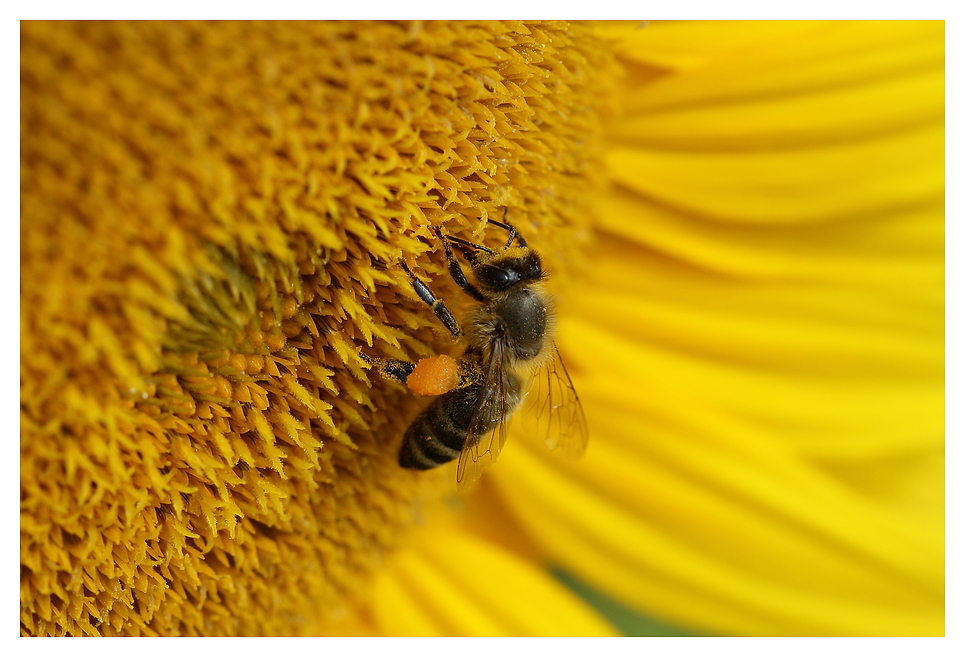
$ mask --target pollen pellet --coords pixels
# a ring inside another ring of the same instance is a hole
[[[449,391],[456,387],[459,383],[458,364],[456,360],[446,354],[420,360],[407,378],[406,383],[411,390],[422,395],[439,395]]]

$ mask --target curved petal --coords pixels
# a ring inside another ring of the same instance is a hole
[[[676,624],[724,634],[936,635],[944,633],[943,418],[943,48],[941,23],[847,24],[789,26],[773,39],[762,30],[738,45],[726,34],[715,50],[709,25],[671,25],[681,43],[696,41],[695,56],[645,57],[646,29],[632,35],[628,117],[612,124],[614,189],[598,206],[602,229],[591,269],[571,289],[562,310],[558,342],[584,401],[593,436],[588,454],[581,464],[553,463],[527,447],[509,446],[493,476],[535,541],[559,564],[635,608]],[[524,416],[517,433],[528,433]]]
[[[396,555],[381,572],[374,588],[374,614],[380,628],[389,636],[617,636],[616,631],[589,606],[537,566],[484,540],[456,530],[444,530],[437,526],[421,540]]]
[[[943,163],[944,127],[939,123],[862,143],[786,151],[715,154],[615,148],[607,159],[617,183],[659,204],[720,222],[764,224],[795,224],[864,219],[868,212],[882,214],[892,209],[919,208],[943,194]]]
[[[745,101],[753,103],[768,102],[777,98],[799,98],[836,88],[860,87],[906,75],[912,71],[944,65],[944,21],[781,21],[772,23],[761,21],[691,21],[650,23],[645,30],[624,31],[615,36],[624,40],[617,45],[629,66],[630,78],[621,95],[630,122],[639,114],[666,110],[716,106],[726,110],[728,105]],[[648,68],[664,73],[653,83]],[[665,56],[669,44],[680,54],[670,57]],[[642,77],[648,85],[633,84]]]
[[[656,21],[645,23],[623,21],[601,24],[600,34],[617,41],[617,46],[626,59],[633,61],[644,61],[651,65],[667,69],[679,70],[704,67],[731,51],[747,48],[749,44],[756,44],[788,39],[810,31],[821,22],[811,21]],[[642,34],[633,34],[632,29],[647,31]]]
[[[834,514],[830,521],[817,521],[814,517],[848,496],[829,494],[830,485],[810,499],[808,487],[782,485],[779,476],[742,466],[738,457],[719,458],[714,475],[688,464],[632,457],[601,440],[587,457],[585,468],[599,475],[569,478],[522,448],[505,457],[500,479],[514,479],[513,505],[545,549],[558,562],[587,581],[651,616],[711,633],[753,635],[930,635],[943,634],[941,576],[934,572],[941,561],[940,551],[926,544],[924,555],[914,552],[924,544],[875,517],[864,519],[854,513]],[[871,551],[860,538],[874,534],[884,539],[897,537],[901,544]],[[860,518],[850,531],[840,531],[846,516]],[[894,563],[903,559],[916,562],[923,574]],[[679,439],[687,437],[677,433],[654,438]],[[765,504],[769,492],[779,496],[772,504]],[[701,453],[707,465],[716,452]]]

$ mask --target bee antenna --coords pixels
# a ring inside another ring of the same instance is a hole
[[[446,239],[453,243],[476,250],[480,250],[492,255],[495,252],[491,249],[482,245],[475,244],[452,236],[447,236]]]
[[[488,223],[504,229],[510,232],[510,236],[505,246],[506,249],[511,245],[514,240],[518,242],[521,247],[527,247],[527,244],[525,240],[518,232],[516,228],[509,224],[491,219],[487,219]]]

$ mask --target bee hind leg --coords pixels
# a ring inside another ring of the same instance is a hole
[[[376,358],[372,358],[359,351],[359,356],[367,363],[379,371],[382,376],[406,384],[409,374],[415,369],[415,364],[408,361],[396,359]]]

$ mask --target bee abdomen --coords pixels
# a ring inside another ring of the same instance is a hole
[[[406,432],[399,455],[400,467],[424,470],[435,468],[451,461],[458,457],[465,441],[468,426],[474,404],[470,402],[475,396],[466,394],[465,389],[448,393],[438,398],[414,420]]]

